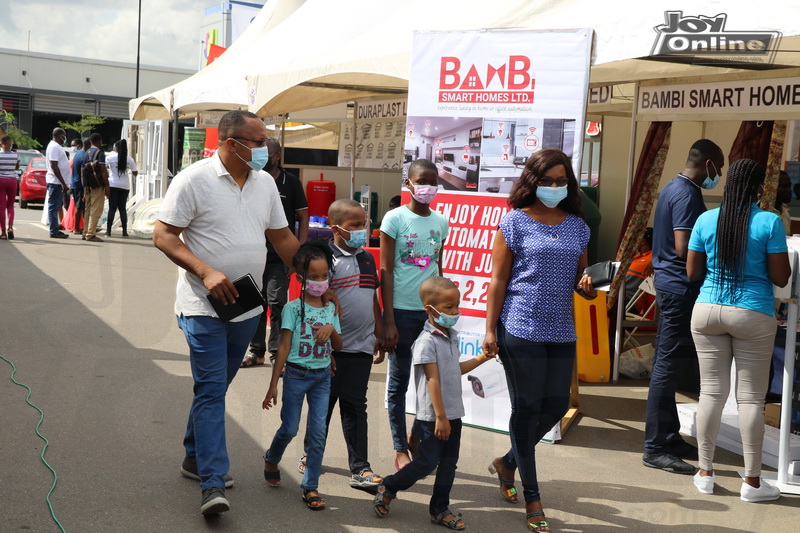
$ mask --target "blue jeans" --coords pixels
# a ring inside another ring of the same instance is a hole
[[[394,308],[394,316],[399,338],[395,351],[389,354],[389,376],[387,397],[389,422],[395,451],[407,451],[408,445],[406,423],[406,394],[410,377],[412,356],[410,348],[422,331],[428,316],[425,311],[416,311],[404,310]]]
[[[540,496],[536,470],[535,447],[544,435],[563,418],[569,407],[570,390],[576,351],[576,343],[537,343],[513,336],[499,323],[497,327],[497,336],[500,349],[499,355],[506,375],[512,408],[509,426],[512,449],[501,459],[507,468],[513,470],[519,468],[525,502],[540,501]]]
[[[178,325],[185,335],[190,351],[190,360],[194,386],[194,396],[190,410],[184,442],[186,456],[196,461],[201,481],[201,490],[224,486],[223,476],[228,472],[230,465],[227,453],[225,433],[225,398],[228,387],[235,376],[256,326],[257,317],[239,322],[225,322],[217,318],[206,316],[182,316],[178,316]]]
[[[412,435],[420,440],[419,445],[413,461],[396,473],[386,477],[383,483],[388,493],[395,494],[399,491],[406,490],[422,479],[436,470],[433,492],[429,505],[429,513],[435,517],[449,508],[450,501],[449,497],[453,484],[459,456],[462,427],[461,419],[450,420],[451,432],[448,440],[439,440],[434,434],[435,422],[430,422],[415,420],[412,429]]]
[[[286,448],[298,432],[304,397],[308,404],[306,436],[306,450],[307,458],[305,471],[301,483],[301,488],[308,491],[317,491],[327,434],[326,421],[330,391],[331,369],[327,367],[322,369],[300,369],[287,365],[284,370],[281,416],[281,425],[274,437],[265,457],[268,463],[279,464]]]
[[[676,294],[657,290],[656,298],[659,311],[655,353],[647,403],[644,452],[648,454],[663,453],[669,452],[671,444],[681,441],[680,426],[675,397],[679,380],[697,364],[697,356],[690,328],[692,311],[698,294],[694,292],[684,295]]]
[[[63,190],[61,184],[47,184],[47,188],[49,193],[48,206],[47,204],[49,227],[50,236],[59,234],[59,229],[60,223],[58,217],[58,213],[63,206],[64,200]]]

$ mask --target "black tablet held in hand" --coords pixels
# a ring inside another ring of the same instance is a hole
[[[266,303],[254,279],[251,274],[247,274],[232,282],[240,296],[232,303],[224,304],[210,294],[206,296],[220,319],[226,322],[242,315]]]
[[[597,263],[588,267],[584,270],[584,274],[592,278],[592,284],[595,288],[598,287],[610,284],[613,278],[614,272],[614,266],[611,261],[606,261]]]

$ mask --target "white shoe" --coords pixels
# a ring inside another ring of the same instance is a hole
[[[693,480],[694,484],[700,493],[705,494],[713,494],[713,492],[715,481],[715,475],[713,472],[711,476],[701,476],[699,470],[694,476]]]
[[[780,496],[780,489],[766,482],[762,478],[759,488],[755,488],[745,483],[742,484],[740,495],[740,500],[747,502],[760,502],[777,500]]]

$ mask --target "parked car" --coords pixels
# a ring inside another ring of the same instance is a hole
[[[17,153],[20,159],[20,165],[19,170],[16,171],[17,177],[17,196],[19,196],[21,176],[27,167],[31,159],[38,157],[42,157],[42,153],[36,150],[18,150]]]
[[[46,179],[47,167],[45,157],[35,157],[29,161],[27,166],[22,174],[20,186],[20,207],[27,208],[29,202],[43,203],[46,197],[47,188]]]

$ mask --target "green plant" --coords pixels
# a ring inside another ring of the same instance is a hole
[[[43,147],[39,142],[29,136],[28,132],[21,129],[16,126],[16,119],[14,115],[2,109],[2,121],[0,121],[0,129],[4,134],[8,134],[11,138],[13,143],[19,148],[24,149],[35,149]]]
[[[80,120],[73,122],[58,121],[58,126],[66,130],[72,130],[81,135],[85,132],[92,130],[94,126],[100,125],[106,122],[107,118],[91,113],[87,114],[83,114]]]

